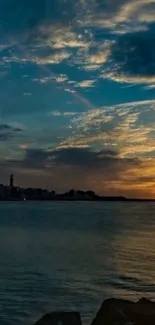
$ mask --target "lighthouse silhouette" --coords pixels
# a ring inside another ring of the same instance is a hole
[[[14,177],[11,173],[10,178],[10,187],[13,188],[14,186]]]

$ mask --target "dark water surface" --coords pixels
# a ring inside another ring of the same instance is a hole
[[[6,203],[0,202],[0,324],[12,325],[16,324],[27,325],[31,324],[46,312],[54,310],[77,310],[81,312],[84,323],[88,325],[104,298],[112,296],[136,300],[143,295],[155,300],[155,203],[114,202],[54,202],[50,203],[20,202]]]

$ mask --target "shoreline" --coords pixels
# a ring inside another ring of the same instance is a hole
[[[131,198],[119,198],[111,197],[97,198],[91,199],[87,198],[81,199],[83,198],[65,198],[59,197],[61,198],[52,198],[54,199],[48,198],[10,198],[0,198],[0,202],[24,202],[28,201],[39,202],[76,202],[155,202],[155,199],[149,199]]]

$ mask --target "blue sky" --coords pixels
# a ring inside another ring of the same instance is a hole
[[[155,193],[154,185],[155,181],[155,77],[155,0],[29,0],[25,1],[17,0],[1,0],[0,7],[0,150],[1,182],[8,183],[9,173],[14,173],[18,186],[39,186],[51,188],[61,191],[73,188],[92,189],[99,193],[107,195],[120,195],[144,197],[154,197]]]

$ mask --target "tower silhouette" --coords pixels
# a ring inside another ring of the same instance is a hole
[[[13,188],[14,186],[14,179],[13,175],[10,175],[10,187]]]

